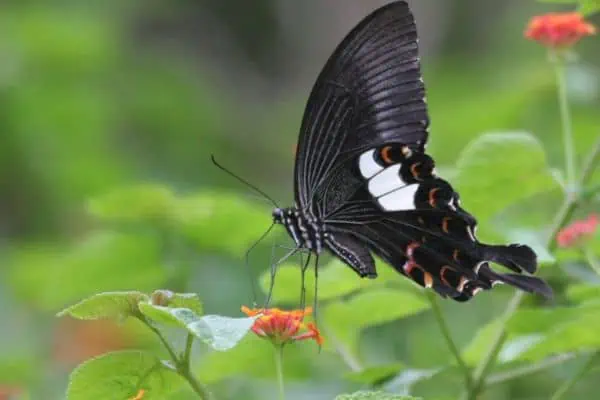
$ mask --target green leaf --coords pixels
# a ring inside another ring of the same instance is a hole
[[[139,308],[142,314],[154,321],[161,324],[188,329],[188,325],[199,320],[200,316],[196,315],[191,309],[185,308],[177,308],[154,305],[148,302],[139,302]]]
[[[261,379],[274,378],[276,374],[273,359],[275,349],[271,342],[255,335],[246,335],[237,346],[227,352],[211,352],[203,357],[202,361],[198,366],[198,375],[203,383],[210,384],[239,375],[245,379],[249,377]],[[318,374],[319,365],[315,363],[315,359],[319,357],[319,351],[317,346],[305,343],[297,342],[286,346],[285,350],[283,367],[286,380],[309,380]],[[336,373],[324,367],[322,374]]]
[[[461,154],[457,164],[458,172],[454,179],[458,191],[464,201],[464,207],[483,221],[487,220],[505,208],[518,201],[529,197],[539,192],[554,189],[557,184],[547,164],[544,150],[541,144],[533,135],[526,133],[490,133],[479,137],[468,145]]]
[[[585,16],[589,16],[599,11],[600,11],[600,0],[580,0],[580,5],[579,3],[578,11]]]
[[[202,248],[223,251],[229,254],[241,254],[266,231],[271,223],[271,212],[264,208],[243,200],[239,195],[216,192],[206,192],[181,198],[177,201],[172,215],[174,227],[182,234],[190,239]]]
[[[405,368],[403,364],[398,363],[389,364],[370,367],[365,368],[357,372],[352,372],[345,375],[345,378],[351,381],[371,386],[378,386],[384,384],[396,376],[401,371]]]
[[[600,285],[591,285],[582,283],[578,284],[570,285],[567,289],[566,294],[569,299],[574,302],[579,303],[592,302],[596,302],[600,300]]]
[[[551,3],[568,4],[575,4],[581,2],[581,0],[538,0],[539,2],[544,3]]]
[[[495,320],[485,325],[479,329],[469,344],[463,349],[462,354],[463,360],[469,365],[476,365],[479,361],[488,351],[493,340],[501,325],[499,321]]]
[[[155,305],[164,306],[172,308],[188,308],[198,315],[202,315],[203,311],[202,303],[199,297],[196,293],[175,293],[169,290],[155,290],[151,296],[151,303]]]
[[[525,352],[518,358],[530,361],[539,361],[553,354],[564,353],[587,350],[595,350],[600,349],[600,335],[598,335],[600,328],[600,313],[595,313],[595,315],[584,317],[570,323],[556,327],[554,331],[546,335],[543,341]]]
[[[78,303],[63,310],[56,315],[60,317],[68,315],[78,319],[89,320],[107,318],[120,320],[133,315],[138,311],[138,302],[145,301],[149,299],[147,295],[141,292],[131,291],[133,292],[108,292],[97,294],[83,300]]]
[[[10,283],[18,296],[41,309],[53,311],[98,292],[109,292],[131,290],[150,291],[163,284],[167,277],[167,270],[162,266],[163,259],[158,238],[149,234],[127,234],[108,231],[97,231],[90,234],[68,250],[58,249],[46,249],[36,246],[24,248],[15,253],[11,266]]]
[[[380,286],[382,283],[376,280],[362,279],[351,269],[341,262],[342,261],[334,260],[323,267],[319,267],[319,284],[318,293],[319,301],[323,301],[347,295],[362,288]],[[275,279],[276,283],[273,289],[273,301],[276,303],[291,303],[296,304],[300,296],[302,284],[301,277],[301,270],[298,265],[290,264],[285,264],[278,268]],[[314,295],[314,274],[310,270],[305,275],[304,286],[306,290],[306,300],[308,304],[312,303]],[[271,278],[270,271],[265,271],[260,279],[260,284],[263,291],[268,294]]]
[[[140,389],[145,389],[144,400],[159,399],[164,399],[167,395],[180,387],[182,382],[177,374],[163,366],[160,360],[148,353],[136,351],[123,351],[110,353],[89,360],[80,365],[72,372],[67,392],[67,400],[88,400],[93,399],[122,400],[134,397]]]
[[[144,222],[160,220],[166,219],[174,206],[175,198],[174,194],[167,188],[163,186],[150,184],[144,184],[142,185],[130,186],[114,190],[106,194],[93,199],[89,202],[88,207],[89,212],[98,219],[114,222]]]
[[[535,361],[540,360],[555,353],[575,351],[591,347],[591,348],[600,347],[600,339],[595,339],[590,335],[583,332],[579,335],[578,331],[588,331],[593,330],[586,321],[594,321],[600,318],[600,303],[590,302],[584,306],[572,307],[556,307],[551,309],[527,308],[517,310],[504,327],[508,336],[500,352],[499,362],[507,362],[517,360],[528,360]],[[500,326],[500,320],[494,320],[482,328],[463,352],[463,356],[466,362],[471,365],[476,364],[486,353]]]
[[[257,317],[239,318],[232,318],[215,315],[206,315],[196,322],[192,324],[189,328],[195,336],[216,350],[221,351],[225,351],[234,347],[248,332],[253,325]]]
[[[339,395],[334,400],[418,400],[418,398],[413,397],[409,396],[397,395],[387,393],[379,391],[376,392],[361,391],[351,394]]]
[[[380,288],[359,293],[348,300],[341,300],[333,302],[323,307],[323,319],[326,328],[324,333],[326,337],[331,334],[338,340],[342,342],[354,352],[356,348],[358,336],[361,330],[368,327],[389,322],[413,315],[427,309],[430,305],[422,296],[402,291],[386,288]]]
[[[217,351],[226,351],[236,346],[239,341],[247,334],[257,317],[239,318],[232,318],[213,315],[208,315],[200,317],[191,310],[187,308],[176,308],[154,305],[146,302],[139,304],[140,311],[149,318],[156,322],[167,325],[180,327],[186,329],[196,337]]]

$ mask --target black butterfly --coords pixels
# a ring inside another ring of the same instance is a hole
[[[363,277],[375,278],[377,274],[372,253],[380,257],[405,276],[445,297],[465,302],[482,289],[491,289],[495,283],[506,283],[520,289],[550,297],[553,292],[543,280],[520,273],[534,273],[537,267],[536,255],[531,248],[523,245],[489,245],[481,243],[475,237],[476,219],[460,206],[459,196],[449,183],[435,175],[433,159],[425,153],[429,123],[418,50],[418,38],[413,16],[406,2],[397,1],[376,10],[359,23],[340,44],[326,63],[313,88],[306,107],[300,133],[295,166],[295,206],[287,209],[276,208],[273,212],[274,222],[284,225],[296,244],[298,250],[304,249],[317,256],[327,249]],[[517,274],[502,274],[492,271],[488,262],[501,264]]]

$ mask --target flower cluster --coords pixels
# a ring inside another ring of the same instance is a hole
[[[553,48],[563,48],[572,46],[582,38],[596,33],[596,28],[591,24],[586,22],[581,14],[577,12],[571,12],[569,13],[550,13],[543,15],[533,17],[530,21],[525,32],[525,37],[538,42],[545,46]]]
[[[313,322],[305,324],[303,320],[306,315],[310,315],[312,311],[310,307],[303,310],[299,310],[285,311],[278,308],[257,309],[253,309],[243,306],[242,311],[249,316],[259,316],[252,327],[252,331],[259,336],[271,340],[274,345],[282,345],[290,342],[310,339],[314,339],[318,345],[322,345],[323,339],[318,329]]]
[[[598,215],[592,214],[587,219],[576,221],[561,230],[557,236],[557,242],[559,246],[564,248],[571,247],[579,242],[583,239],[591,236],[596,230],[600,222]]]

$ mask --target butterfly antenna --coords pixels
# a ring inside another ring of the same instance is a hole
[[[275,224],[273,223],[260,237],[254,244],[252,244],[245,254],[245,260],[246,268],[248,272],[251,283],[251,286],[254,304],[258,303],[257,302],[257,293],[255,281],[254,281],[250,264],[249,259],[250,254],[253,249],[257,247],[260,242],[266,238],[273,228]]]
[[[211,153],[211,159],[214,165],[220,169],[233,177],[239,181],[252,189],[263,196],[267,200],[271,202],[276,208],[280,208],[279,207],[276,201],[264,192],[257,187],[239,176],[223,166],[216,161],[215,157]]]

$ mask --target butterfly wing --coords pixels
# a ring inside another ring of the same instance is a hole
[[[358,24],[339,45],[326,63],[313,88],[306,106],[299,137],[295,169],[295,192],[297,205],[301,208],[307,207],[312,199],[312,195],[323,185],[323,181],[342,160],[349,158],[357,151],[384,143],[398,141],[421,150],[426,142],[428,121],[418,53],[417,35],[414,19],[406,3],[398,0],[375,11]]]
[[[435,175],[433,159],[425,153],[428,121],[424,86],[420,70],[417,34],[413,16],[405,2],[398,1],[376,10],[355,27],[336,49],[316,81],[308,101],[301,129],[295,171],[296,204],[303,212],[311,214],[324,225],[326,247],[362,276],[375,277],[376,271],[371,252],[382,258],[401,273],[423,286],[432,288],[441,295],[465,302],[479,290],[491,288],[495,283],[504,282],[524,290],[549,295],[550,289],[544,282],[536,278],[520,275],[524,271],[532,273],[536,270],[536,255],[529,247],[517,245],[493,246],[480,243],[475,237],[476,219],[461,207],[459,197],[449,183]],[[491,269],[489,262],[495,262],[510,268],[516,274],[498,274]]]

